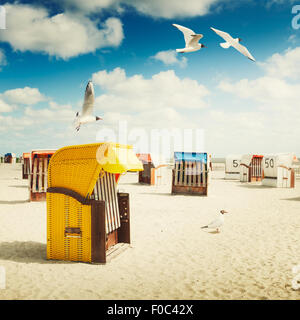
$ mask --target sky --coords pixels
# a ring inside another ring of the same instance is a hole
[[[0,154],[11,152],[20,155],[33,149],[59,148],[67,145],[100,142],[105,140],[133,144],[139,152],[153,151],[151,146],[161,144],[160,149],[167,149],[160,141],[169,134],[175,149],[179,152],[182,141],[195,151],[207,151],[215,157],[222,157],[229,154],[293,152],[300,156],[300,102],[300,23],[300,7],[295,7],[300,1],[286,0],[114,0],[27,0],[11,1],[5,0],[0,2],[6,13],[6,29],[0,29]],[[103,121],[83,126],[76,132],[73,123],[76,112],[81,110],[85,87],[89,80],[93,81],[95,89],[95,115],[102,117]],[[204,36],[201,41],[206,47],[196,52],[181,54],[176,53],[176,49],[185,47],[182,33],[171,24],[183,25]],[[235,38],[239,37],[257,61],[252,62],[232,48],[222,49],[218,43],[224,42],[210,27],[228,32]],[[187,143],[193,138],[193,146]]]

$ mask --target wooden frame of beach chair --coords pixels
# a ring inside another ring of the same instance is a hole
[[[30,201],[46,201],[46,195],[48,184],[47,185],[48,167],[50,159],[57,150],[33,150],[30,155],[30,161],[29,184],[29,197]]]
[[[129,193],[117,193],[117,182],[120,174],[130,171],[139,171],[143,170],[142,164],[133,153],[131,146],[109,143],[92,144],[66,147],[59,150],[51,158],[48,171],[47,209],[47,259],[77,261],[95,263],[105,263],[108,250],[118,243],[130,243],[130,216]]]
[[[209,176],[208,160],[207,153],[174,152],[175,167],[172,171],[172,194],[190,194],[207,196],[208,192]]]
[[[294,156],[291,152],[290,154],[281,154],[265,155],[263,159],[263,166],[264,176],[262,181],[262,185],[280,188],[295,188],[295,171],[293,167],[293,160]]]
[[[162,172],[161,168],[167,167],[167,163],[161,163],[166,161],[162,161],[162,158],[158,158],[157,161],[151,158],[155,157],[149,153],[148,154],[144,153],[141,153],[136,155],[138,158],[143,164],[143,166],[144,170],[139,172],[139,178],[138,182],[142,184],[155,185],[160,183],[163,177],[162,176]]]
[[[243,182],[257,182],[262,181],[263,177],[263,173],[262,164],[263,155],[243,155],[241,160],[240,167],[240,181]],[[246,162],[245,160],[246,157]]]
[[[137,158],[142,162],[144,170],[139,172],[139,175],[138,182],[142,184],[146,184],[151,185],[152,175],[152,170],[154,167],[151,160],[151,155],[149,154],[143,154],[139,153],[141,154],[136,154]]]
[[[28,179],[30,174],[30,165],[31,153],[23,153],[22,160],[22,179]]]

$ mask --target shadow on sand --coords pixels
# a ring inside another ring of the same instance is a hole
[[[242,188],[255,189],[272,189],[273,187],[263,185],[259,185],[255,184],[256,185],[248,184],[240,184],[242,185],[237,185]]]
[[[31,201],[28,199],[26,200],[21,200],[5,201],[0,201],[0,204],[6,204],[10,205],[19,204],[29,203]]]
[[[7,260],[15,262],[28,263],[51,264],[70,264],[81,263],[88,264],[90,263],[78,261],[50,260],[47,260],[47,248],[46,244],[32,241],[24,241],[26,242],[18,241],[12,242],[0,242],[0,260]],[[107,251],[107,263],[110,263],[114,259],[120,255],[130,247],[128,244],[121,243]],[[92,265],[103,265],[103,263],[92,263]]]
[[[128,182],[129,183],[123,182],[119,182],[118,185],[143,185],[143,184],[136,182],[130,182],[132,183]],[[147,186],[147,184],[144,184],[144,186]]]
[[[296,201],[300,201],[300,197],[295,197],[297,198],[290,198],[280,199],[283,200]]]
[[[46,244],[37,242],[29,241],[24,242],[20,241],[16,241],[12,242],[0,242],[0,260],[8,260],[16,262],[29,263],[51,264],[56,263],[74,263],[67,261],[47,260],[46,257],[47,247],[46,249]]]
[[[217,235],[215,234],[219,234],[221,233],[216,230],[214,230],[202,229],[202,232],[204,232],[208,234]]]
[[[220,232],[216,231],[210,231],[206,233],[213,234],[220,234]]]
[[[24,188],[28,189],[28,185],[11,185],[7,187],[11,188]]]
[[[174,194],[168,193],[159,193],[151,192],[153,193],[149,192],[142,192],[138,194],[151,195],[166,196],[171,196]]]

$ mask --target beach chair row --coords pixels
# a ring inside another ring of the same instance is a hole
[[[245,155],[229,155],[225,161],[225,179],[236,179],[242,182],[261,182],[262,185],[273,187],[286,188],[295,188],[295,164],[298,160],[293,153],[280,153],[279,154],[253,155],[249,154]]]
[[[118,192],[117,185],[120,176],[128,171],[142,172],[150,162],[154,169],[163,164],[155,165],[152,158],[134,154],[131,146],[109,143],[99,143],[95,144],[65,147],[57,151],[53,150],[35,150],[23,156],[24,174],[28,174],[31,201],[47,200],[47,259],[103,263],[107,262],[107,254],[119,243],[130,243],[130,211],[129,194],[124,192]],[[174,166],[172,170],[172,194],[192,194],[206,196],[209,184],[210,162],[208,153],[174,152]],[[293,172],[287,165],[289,157],[279,157],[255,155],[240,158],[240,163],[236,157],[231,158],[234,169],[239,163],[240,175],[248,182],[269,179],[273,181],[275,175],[277,180],[288,171]],[[246,167],[246,179],[244,173]]]

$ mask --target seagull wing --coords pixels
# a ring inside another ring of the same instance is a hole
[[[84,116],[88,116],[93,114],[94,101],[89,101],[89,99],[87,100],[85,100],[82,108],[82,114],[83,118]]]
[[[193,35],[195,35],[195,32],[192,30],[183,26],[176,24],[172,24],[173,26],[177,28],[183,33],[186,45],[187,48],[191,40],[193,40],[192,34]]]
[[[212,30],[221,37],[227,42],[231,42],[230,43],[234,40],[233,39],[230,35],[230,34],[227,33],[211,27]]]
[[[239,43],[235,43],[237,44],[232,44],[233,47],[249,59],[255,62],[256,61],[255,59],[248,50],[247,48]]]
[[[198,44],[199,40],[203,38],[203,35],[201,34],[194,34],[196,35],[192,35],[192,39],[189,41],[188,46],[194,47],[194,46]]]
[[[217,218],[217,219],[208,224],[208,228],[217,228],[222,226],[223,224],[223,220],[219,218]]]
[[[84,101],[82,109],[82,116],[88,116],[92,115],[93,111],[95,98],[94,95],[94,90],[93,86],[91,82],[89,82],[86,88],[84,97]]]
[[[237,50],[244,55],[249,59],[253,61],[256,61],[249,51],[248,50],[248,49],[239,43],[238,39],[234,39],[227,33],[216,29],[211,27],[211,29],[221,37],[228,43]],[[228,46],[225,44],[221,44],[222,47],[225,48]]]

